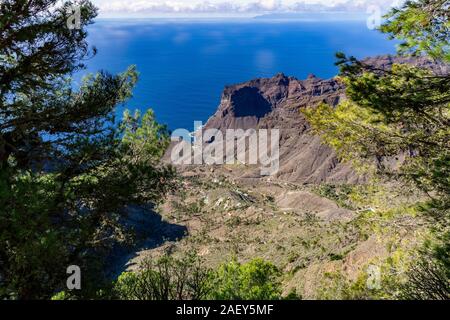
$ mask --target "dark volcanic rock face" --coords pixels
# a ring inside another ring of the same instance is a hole
[[[250,117],[255,117],[258,119],[262,118],[272,111],[272,106],[269,101],[267,101],[257,88],[253,87],[245,87],[238,90],[232,95],[230,100],[231,102],[233,115],[237,118]]]
[[[222,96],[221,103],[216,113],[208,122],[206,128],[227,129],[244,129],[261,127],[261,123],[265,123],[276,116],[287,115],[286,112],[290,114],[294,110],[297,117],[299,114],[299,108],[324,102],[336,105],[343,96],[343,87],[336,80],[324,80],[311,76],[306,80],[302,81],[282,74],[279,74],[274,77],[269,79],[258,79],[232,86],[226,87]]]

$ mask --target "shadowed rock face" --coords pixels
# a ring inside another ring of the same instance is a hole
[[[272,106],[264,97],[257,88],[251,87],[245,87],[238,90],[233,94],[231,98],[231,102],[233,113],[236,118],[247,117],[255,117],[259,119],[265,116],[272,111]]]
[[[133,266],[131,261],[136,255],[137,251],[155,249],[170,241],[176,241],[185,237],[188,233],[186,226],[170,223],[164,220],[160,214],[154,211],[151,206],[142,207],[130,206],[127,210],[127,215],[121,218],[121,223],[125,228],[134,232],[135,238],[135,245],[131,247],[117,244],[113,244],[113,250],[110,254],[107,260],[107,264],[106,275],[112,279],[115,279],[124,271]]]

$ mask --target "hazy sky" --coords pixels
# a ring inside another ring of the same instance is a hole
[[[372,5],[379,5],[382,10],[399,4],[402,0],[92,0],[100,9],[100,15],[118,15],[122,16],[141,15],[175,15],[179,14],[190,15],[255,15],[264,13],[283,12],[309,12],[332,11],[357,12],[365,11]]]

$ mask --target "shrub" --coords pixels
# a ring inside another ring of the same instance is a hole
[[[244,264],[238,263],[235,259],[222,265],[215,271],[205,267],[202,261],[196,254],[191,252],[185,257],[179,259],[166,255],[156,261],[146,260],[141,266],[141,270],[137,272],[125,272],[121,274],[113,286],[113,298],[124,300],[199,300],[204,299],[227,300],[274,300],[281,299],[281,284],[279,280],[280,273],[274,265],[261,259],[256,259]],[[299,297],[292,293],[287,298],[292,299]]]
[[[281,299],[281,285],[278,279],[281,274],[274,265],[261,259],[255,259],[245,264],[241,264],[235,260],[220,266],[213,276],[212,285],[214,289],[211,293],[210,298],[220,300],[274,300]]]
[[[141,266],[141,271],[135,273],[131,272],[125,272],[120,275],[113,288],[113,294],[115,298],[123,300],[198,300],[206,298],[209,292],[210,269],[203,267],[202,262],[196,254],[191,252],[184,257],[179,259],[166,255],[155,261],[149,260],[145,260]]]

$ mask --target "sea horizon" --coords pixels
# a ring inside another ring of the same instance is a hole
[[[159,122],[165,124],[172,130],[179,128],[193,130],[193,121],[201,121],[205,123],[218,107],[223,89],[227,86],[259,78],[269,78],[280,73],[300,79],[305,79],[310,73],[324,79],[333,77],[338,74],[338,69],[335,65],[335,53],[341,51],[359,58],[395,53],[395,44],[377,31],[367,29],[366,20],[348,20],[336,21],[244,18],[188,18],[97,18],[95,23],[88,28],[88,39],[98,50],[97,56],[87,62],[88,69],[81,73],[107,70],[113,73],[123,72],[130,65],[136,65],[140,76],[133,98],[117,110],[119,118],[125,109],[146,111],[149,107],[153,109]]]

